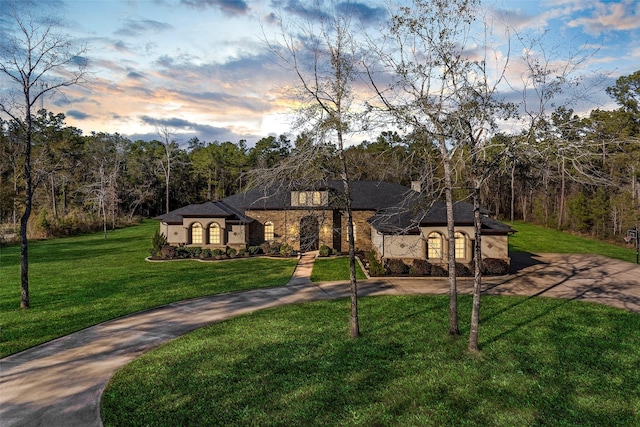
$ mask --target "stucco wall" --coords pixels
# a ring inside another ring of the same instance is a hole
[[[482,254],[483,258],[492,258],[505,259],[505,260],[509,258],[508,249],[508,236],[482,236],[481,242],[482,244]]]
[[[173,225],[164,223],[160,223],[160,232],[164,234],[167,238],[168,243],[171,245],[178,245],[186,242],[187,236],[187,231],[182,224],[178,225]]]
[[[228,245],[245,245],[248,243],[247,236],[245,232],[245,225],[235,224],[231,225],[230,229],[227,234],[228,239],[227,242]]]
[[[160,223],[160,231],[167,236],[168,243],[172,245],[191,245],[190,229],[194,223],[200,223],[203,228],[203,243],[195,244],[193,246],[216,248],[228,246],[234,246],[238,248],[246,246],[248,242],[247,236],[246,225],[234,224],[235,225],[227,224],[225,218],[199,218],[184,218],[182,224],[172,224]],[[220,243],[213,244],[209,242],[209,226],[215,222],[220,226]]]
[[[398,258],[407,259],[424,258],[424,254],[425,252],[423,239],[418,235],[388,235],[383,237],[384,243],[382,255],[385,258]]]
[[[465,251],[465,257],[455,259],[459,262],[465,263],[470,262],[473,258],[473,240],[474,230],[472,226],[466,227],[455,227],[455,232],[459,232],[462,233],[466,240]],[[432,232],[437,232],[443,236],[442,249],[443,256],[445,259],[448,252],[447,230],[446,226],[441,226],[437,227],[421,227],[421,232],[424,239],[427,239]]]
[[[371,245],[377,250],[379,257],[390,258],[401,258],[405,259],[420,258],[426,259],[427,249],[427,238],[431,232],[439,232],[442,236],[442,253],[445,260],[448,249],[447,233],[446,227],[421,227],[421,236],[415,235],[400,236],[386,235],[381,235],[375,230],[371,229]],[[508,236],[486,235],[482,237],[482,246],[483,258],[495,258],[509,260],[508,249]],[[455,232],[461,232],[466,238],[465,257],[456,259],[458,262],[467,263],[472,261],[473,257],[473,227],[456,227]],[[439,260],[429,260],[436,263]]]

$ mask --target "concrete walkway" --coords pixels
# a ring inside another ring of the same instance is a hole
[[[348,282],[337,282],[313,284],[309,278],[315,254],[304,254],[288,286],[210,296],[179,302],[100,324],[0,360],[0,426],[101,426],[100,399],[102,391],[115,371],[143,353],[172,339],[200,327],[249,312],[276,306],[317,300],[343,298],[349,295]],[[516,254],[512,259],[514,274],[484,281],[484,294],[544,296],[594,301],[640,313],[640,266],[595,255],[536,255]],[[408,294],[445,294],[448,290],[448,281],[444,279],[371,279],[359,282],[359,295]],[[461,293],[470,293],[473,285],[468,278],[457,282]]]

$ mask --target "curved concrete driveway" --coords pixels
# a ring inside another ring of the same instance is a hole
[[[314,258],[307,256],[302,259],[288,286],[211,296],[175,303],[97,325],[0,360],[0,426],[101,426],[100,411],[100,396],[107,382],[117,369],[148,350],[197,328],[245,313],[275,306],[324,299],[348,297],[348,283],[340,282],[313,284],[308,277]],[[640,266],[595,255],[536,255],[516,254],[512,260],[514,273],[506,277],[484,280],[484,292],[494,294],[544,296],[596,301],[640,313]],[[359,282],[359,295],[404,294],[430,294],[447,293],[448,287],[446,279],[371,279]],[[472,286],[470,280],[459,280],[460,293],[470,293]]]

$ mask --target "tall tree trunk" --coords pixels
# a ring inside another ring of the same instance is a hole
[[[339,154],[339,158],[342,168],[341,176],[346,199],[347,213],[347,222],[349,249],[349,265],[350,287],[350,336],[357,339],[360,335],[358,309],[358,295],[356,275],[355,246],[351,191],[351,187],[348,172],[348,168],[344,152],[343,138],[341,130],[338,130]]]
[[[514,159],[511,171],[511,199],[510,212],[511,210],[510,219],[512,224],[514,223],[515,213],[515,168],[516,164]]]
[[[562,228],[564,214],[565,196],[565,160],[563,157],[562,161],[561,168],[560,174],[561,172],[561,180],[560,197],[559,204],[558,225],[558,229]]]
[[[26,109],[26,126],[27,126],[25,138],[24,178],[25,184],[25,210],[20,219],[20,243],[21,265],[21,308],[26,309],[30,308],[29,288],[28,259],[28,244],[27,229],[32,207],[33,189],[31,163],[31,148],[32,142],[31,140],[33,127],[30,107]],[[25,92],[26,106],[30,106],[30,96],[28,91]]]
[[[165,213],[169,213],[169,207],[170,205],[169,200],[169,196],[170,190],[169,192],[170,180],[170,158],[168,152],[167,155],[167,168],[165,174],[165,188],[166,186],[165,195],[166,200],[165,209]]]
[[[446,151],[446,147],[445,142],[441,142],[441,150],[443,150],[443,164],[445,184],[445,192],[447,219],[448,257],[449,298],[449,333],[452,337],[460,335],[459,328],[457,302],[456,260],[455,257],[455,222],[453,205],[452,182],[450,159],[449,155]]]
[[[54,179],[54,177],[53,173],[50,173],[49,175],[51,188],[52,208],[54,218],[57,218],[58,216],[57,210],[56,195]]]
[[[474,278],[473,299],[468,349],[472,352],[479,352],[478,339],[478,335],[480,311],[480,303],[482,279],[482,264],[481,241],[481,227],[480,204],[480,181],[477,170],[474,173],[473,207],[474,211]],[[478,167],[474,165],[474,170]]]

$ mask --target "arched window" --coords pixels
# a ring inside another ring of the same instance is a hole
[[[214,222],[209,227],[209,243],[212,244],[220,244],[221,242],[221,230],[219,224],[218,224]]]
[[[270,241],[274,240],[274,225],[272,222],[268,221],[264,224],[264,240],[266,241]]]
[[[455,235],[455,255],[456,259],[462,259],[466,258],[466,237],[463,233],[459,232],[455,232],[454,237]]]
[[[305,206],[307,203],[307,196],[306,192],[299,192],[298,197],[298,201],[300,206]]]
[[[197,222],[191,225],[191,243],[194,244],[202,244],[203,242],[203,229],[201,224]]]
[[[313,198],[313,205],[321,205],[321,193],[318,191],[314,191],[312,196]]]
[[[442,235],[437,232],[433,232],[428,235],[427,246],[427,259],[442,259]]]

